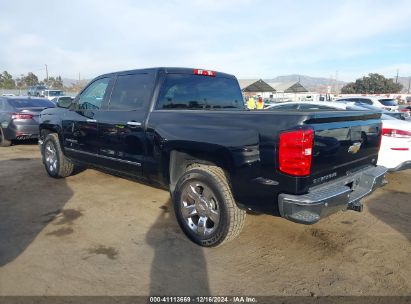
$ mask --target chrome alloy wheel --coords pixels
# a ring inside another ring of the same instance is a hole
[[[212,190],[203,183],[195,181],[193,181],[183,186],[180,207],[182,216],[191,230],[201,237],[209,236],[211,234],[217,229],[220,221],[220,210],[218,202]]]
[[[48,141],[46,144],[44,149],[45,153],[45,159],[46,165],[49,170],[49,172],[54,173],[57,171],[57,164],[58,160],[57,157],[57,153],[54,145],[52,142]]]

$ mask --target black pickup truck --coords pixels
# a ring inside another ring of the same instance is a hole
[[[243,227],[247,210],[279,216],[298,223],[311,224],[336,211],[347,209],[362,211],[360,199],[385,183],[386,168],[376,166],[381,136],[380,113],[357,111],[293,111],[280,109],[273,111],[250,111],[245,109],[242,93],[235,76],[207,70],[180,68],[151,68],[106,74],[95,78],[70,104],[42,111],[40,121],[40,146],[44,164],[49,175],[56,178],[69,176],[78,168],[91,167],[156,184],[170,191],[177,220],[182,229],[191,240],[203,246],[216,246],[237,236]]]

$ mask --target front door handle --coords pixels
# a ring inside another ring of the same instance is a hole
[[[86,121],[89,123],[95,123],[98,121],[95,119],[87,119]]]
[[[140,122],[132,121],[128,121],[127,124],[128,126],[133,127],[138,127],[142,125],[142,123]]]

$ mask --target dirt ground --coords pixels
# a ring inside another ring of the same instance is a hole
[[[56,180],[48,177],[40,160],[40,155],[35,144],[25,144],[0,149],[0,295],[207,295],[411,295],[411,170],[388,175],[389,185],[377,191],[365,200],[365,210],[361,213],[351,211],[338,213],[312,226],[298,225],[280,218],[262,215],[248,215],[245,228],[239,238],[224,246],[212,249],[205,249],[192,244],[181,232],[171,212],[168,192],[92,170],[87,170],[69,178]]]

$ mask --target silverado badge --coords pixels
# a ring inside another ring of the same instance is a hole
[[[348,148],[348,152],[353,154],[357,153],[360,149],[361,145],[361,142],[357,142],[355,143]]]

